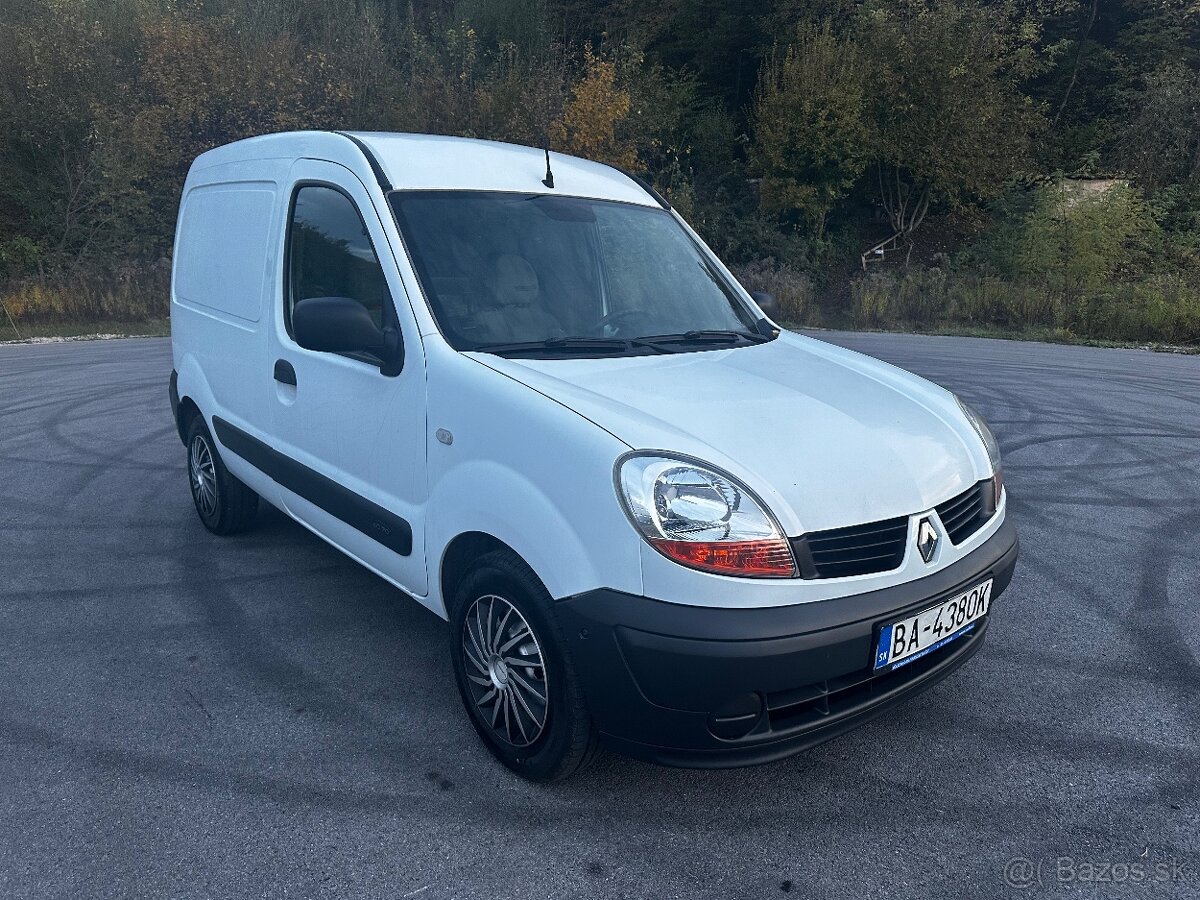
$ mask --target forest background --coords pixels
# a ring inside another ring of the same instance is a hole
[[[952,331],[1193,345],[1200,342],[1200,2],[1191,0],[658,0],[85,0],[2,0],[0,15],[0,331],[112,326],[127,330],[164,328],[175,212],[187,166],[205,149],[253,134],[304,128],[430,132],[550,146],[640,172],[663,192],[750,289],[776,293],[789,324]]]

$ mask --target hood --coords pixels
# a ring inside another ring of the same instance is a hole
[[[605,359],[521,360],[472,353],[477,360],[578,412],[634,449],[674,451],[712,463],[746,482],[769,506],[790,536],[920,512],[954,496],[990,473],[985,449],[949,391],[877,360],[787,331],[770,343],[733,349]]]

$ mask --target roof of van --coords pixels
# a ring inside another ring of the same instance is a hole
[[[551,151],[550,156],[555,188],[545,187],[546,157],[542,149],[492,141],[424,134],[307,131],[272,134],[238,141],[201,154],[193,165],[193,172],[224,164],[266,159],[309,158],[329,160],[347,166],[367,183],[375,179],[387,190],[487,190],[538,193],[616,200],[644,205],[657,205],[659,198],[627,174],[607,165]]]

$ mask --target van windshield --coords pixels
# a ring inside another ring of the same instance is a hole
[[[441,331],[455,349],[544,358],[693,351],[767,341],[756,329],[756,317],[696,243],[666,210],[619,202],[530,194],[469,191],[409,191],[390,194],[398,224]]]

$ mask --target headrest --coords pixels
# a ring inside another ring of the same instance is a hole
[[[537,275],[530,263],[523,257],[515,254],[501,254],[493,260],[490,286],[498,303],[505,306],[528,305],[536,300],[539,288],[539,283]]]

